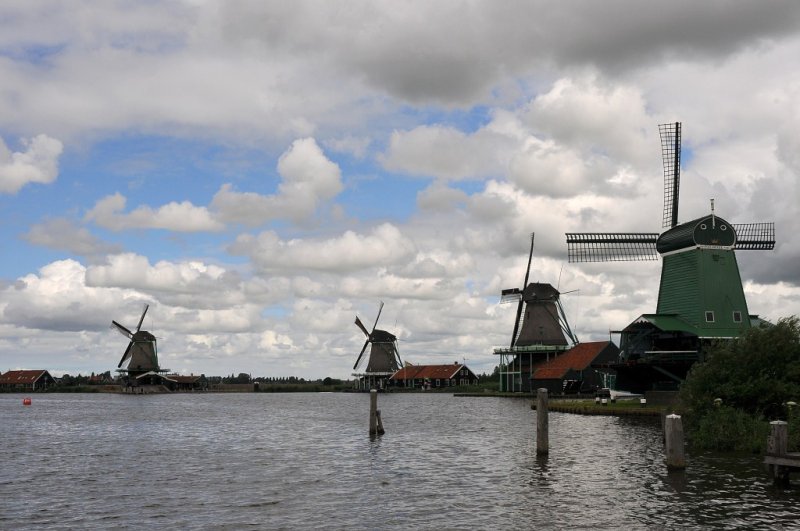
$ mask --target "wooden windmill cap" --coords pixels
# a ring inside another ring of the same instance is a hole
[[[656,243],[657,252],[664,254],[694,248],[710,248],[733,249],[737,240],[737,235],[733,225],[722,218],[712,214],[687,222],[678,225],[660,235]]]

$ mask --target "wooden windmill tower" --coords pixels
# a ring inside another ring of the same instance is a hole
[[[567,233],[569,262],[649,260],[663,259],[656,313],[642,315],[620,332],[620,361],[611,368],[617,371],[617,388],[640,392],[655,388],[676,388],[683,380],[691,364],[703,358],[703,348],[710,340],[737,337],[758,319],[749,314],[735,253],[736,250],[772,250],[775,244],[774,223],[733,224],[715,214],[712,198],[710,214],[679,224],[678,211],[680,180],[681,123],[659,125],[664,171],[663,233]]]
[[[500,303],[517,302],[517,310],[509,348],[494,348],[494,354],[500,356],[500,390],[510,392],[527,392],[531,390],[531,378],[536,367],[563,352],[578,342],[569,325],[561,303],[559,291],[549,283],[528,283],[534,246],[534,234],[531,234],[531,242],[528,263],[522,287],[502,290]]]
[[[361,351],[353,367],[353,371],[356,371],[368,346],[371,348],[366,367],[363,372],[354,372],[353,376],[357,376],[359,389],[365,390],[376,389],[385,389],[389,378],[402,367],[402,363],[397,345],[397,337],[392,333],[376,328],[384,304],[381,300],[378,313],[375,320],[372,331],[368,332],[366,328],[356,315],[355,323],[365,335],[366,339]]]
[[[137,326],[136,331],[132,332],[127,328],[112,319],[112,324],[119,332],[130,340],[128,345],[118,365],[117,371],[125,378],[127,384],[135,386],[145,384],[158,383],[158,375],[169,371],[165,369],[161,369],[158,362],[156,337],[149,332],[141,329],[149,305],[145,305],[144,309]],[[122,367],[127,361],[127,367]],[[148,378],[155,375],[155,378]]]

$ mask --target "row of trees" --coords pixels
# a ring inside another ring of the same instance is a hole
[[[216,384],[247,384],[256,382],[266,384],[309,384],[332,385],[339,385],[344,384],[342,380],[329,377],[323,379],[311,380],[306,380],[305,378],[292,376],[288,377],[252,377],[247,373],[240,373],[237,375],[232,374],[229,376],[214,376],[208,377],[209,383]],[[116,379],[116,375],[112,375],[110,371],[95,374],[93,371],[90,375],[85,375],[79,374],[74,376],[69,374],[65,374],[58,380],[61,385],[66,386],[79,386],[108,383],[113,383]]]
[[[83,375],[79,374],[75,376],[65,374],[60,378],[58,380],[61,385],[68,386],[73,386],[88,385],[107,382],[113,382],[114,378],[109,370],[105,372],[97,374],[93,372],[89,375]]]
[[[229,376],[223,377],[214,376],[209,378],[209,383],[238,384],[258,383],[269,384],[307,384],[338,385],[343,383],[342,380],[327,377],[323,379],[311,380],[306,380],[305,378],[292,376],[286,377],[257,377],[253,378],[249,373],[240,373],[234,377],[233,373]]]

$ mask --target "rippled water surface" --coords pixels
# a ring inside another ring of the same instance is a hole
[[[539,459],[535,453],[535,413],[524,399],[470,398],[439,394],[388,394],[378,397],[386,434],[372,439],[367,435],[369,398],[367,394],[260,394],[196,394],[133,396],[106,394],[34,394],[32,406],[22,406],[22,395],[0,394],[0,529],[43,528],[184,528],[453,529],[679,529],[696,527],[785,529],[800,527],[800,491],[773,489],[758,456],[689,455],[686,472],[667,473],[658,421],[550,413],[550,455]]]

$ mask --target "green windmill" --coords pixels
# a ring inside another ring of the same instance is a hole
[[[615,332],[620,334],[620,357],[618,362],[604,367],[616,373],[616,388],[638,392],[657,389],[671,390],[677,388],[694,362],[703,359],[703,350],[711,341],[738,337],[743,331],[759,322],[758,317],[749,314],[735,252],[739,250],[772,250],[775,244],[774,223],[733,224],[715,214],[713,198],[710,214],[682,223],[677,222],[680,181],[681,122],[659,125],[662,148],[665,190],[662,233],[566,233],[569,262],[635,261],[663,259],[656,313],[642,315],[622,330]]]

